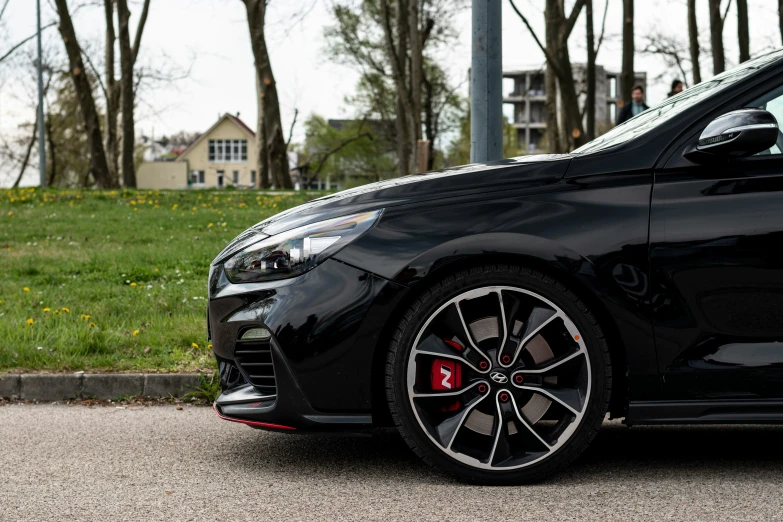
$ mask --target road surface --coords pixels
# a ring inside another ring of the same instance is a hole
[[[545,483],[526,487],[475,487],[454,482],[418,462],[395,432],[389,430],[367,438],[321,437],[274,434],[219,420],[210,408],[162,406],[126,408],[53,405],[0,405],[0,520],[329,520],[450,520],[783,520],[783,427],[635,427],[607,424],[586,454],[566,472]]]

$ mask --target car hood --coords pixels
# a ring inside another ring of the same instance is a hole
[[[255,225],[253,229],[269,236],[300,226],[332,217],[426,200],[487,192],[507,190],[517,185],[548,184],[561,179],[565,173],[571,156],[566,154],[546,154],[525,156],[486,163],[478,163],[381,181],[346,190],[311,201],[275,215]]]
[[[549,184],[560,180],[566,172],[571,156],[566,154],[562,155],[548,154],[525,156],[486,163],[478,163],[401,177],[365,185],[319,198],[277,214],[255,225],[238,236],[214,259],[213,264],[218,263],[243,248],[264,237],[274,235],[301,226],[335,217],[414,202],[507,190],[521,186],[533,186]]]

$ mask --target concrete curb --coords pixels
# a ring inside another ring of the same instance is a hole
[[[183,374],[94,374],[73,373],[69,374],[0,374],[0,397],[12,397],[25,400],[52,401],[76,398],[90,398],[110,400],[122,396],[166,397],[171,396],[179,397],[197,388],[202,374],[197,373]]]

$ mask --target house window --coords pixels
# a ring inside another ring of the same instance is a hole
[[[247,140],[241,140],[237,139],[231,140],[225,140],[217,139],[208,141],[208,157],[210,162],[229,163],[238,163],[247,161]]]
[[[251,170],[250,173],[251,179],[250,183],[254,186],[256,185],[256,172],[255,170]]]
[[[205,171],[201,170],[202,171],[196,170],[190,170],[190,183],[194,185],[198,184],[202,186],[205,182]]]
[[[222,170],[218,170],[217,173],[217,187],[221,189],[224,185],[224,171]]]
[[[235,186],[239,184],[239,171],[234,170],[232,173],[232,182]]]

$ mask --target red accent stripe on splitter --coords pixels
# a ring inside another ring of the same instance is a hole
[[[296,428],[288,426],[256,421],[242,419],[230,417],[223,415],[217,408],[213,403],[213,409],[220,418],[228,421],[240,423],[256,427],[287,430],[295,431]]]

